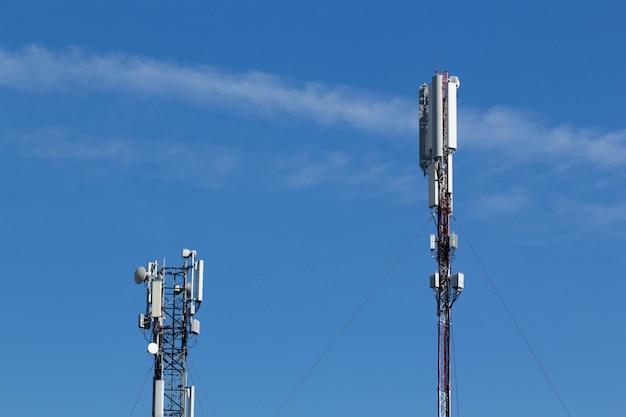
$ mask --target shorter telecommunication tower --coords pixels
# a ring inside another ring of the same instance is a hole
[[[451,264],[458,246],[458,236],[450,231],[450,222],[453,205],[453,181],[452,156],[457,147],[457,90],[460,85],[459,78],[446,73],[433,76],[431,85],[424,84],[419,88],[420,166],[428,179],[428,205],[436,222],[437,234],[430,237],[430,249],[438,264],[438,271],[430,275],[430,286],[434,291],[437,303],[438,331],[438,417],[451,417],[450,350],[450,314],[452,306],[464,288],[464,274],[460,272],[452,274]]]
[[[153,417],[194,417],[195,387],[187,384],[186,360],[188,352],[188,342],[190,337],[199,335],[201,322],[193,317],[201,306],[203,292],[203,276],[204,262],[196,259],[196,250],[182,249],[184,264],[180,266],[165,267],[165,259],[161,266],[156,261],[147,263],[147,269],[141,265],[134,273],[134,281],[138,284],[144,283],[146,288],[146,313],[139,315],[139,327],[145,330],[151,330],[148,352],[154,355],[154,367],[152,413]]]

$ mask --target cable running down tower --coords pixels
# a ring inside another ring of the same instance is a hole
[[[442,74],[436,73],[430,85],[424,84],[419,88],[420,166],[428,180],[428,205],[436,222],[437,234],[429,236],[431,253],[438,263],[438,271],[430,275],[430,286],[435,294],[437,305],[438,328],[438,417],[451,417],[450,350],[450,312],[452,306],[464,288],[464,274],[460,272],[451,274],[451,266],[458,244],[458,235],[449,231],[453,205],[453,183],[452,156],[457,147],[457,90],[460,85],[458,77],[449,75],[447,71]]]
[[[148,352],[154,355],[154,365],[152,411],[152,417],[194,417],[195,387],[187,384],[186,360],[188,353],[189,339],[200,334],[200,323],[194,316],[200,307],[203,294],[203,276],[204,262],[196,259],[196,250],[182,249],[184,264],[180,266],[165,267],[165,259],[161,266],[156,262],[147,262],[147,269],[141,266],[136,269],[134,279],[137,284],[144,284],[146,288],[146,313],[139,315],[139,327],[145,330],[151,330]]]

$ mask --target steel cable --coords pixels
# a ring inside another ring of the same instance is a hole
[[[280,406],[273,416],[276,417],[304,383],[327,354],[344,333],[356,317],[367,304],[376,292],[386,280],[417,239],[421,234],[431,220],[430,216],[424,225],[415,235],[409,243],[370,292],[348,320],[313,364]]]
[[[151,365],[150,369],[147,371],[145,380],[141,388],[137,398],[133,406],[129,415],[129,417],[133,417],[132,416],[137,405],[145,388],[151,372],[153,368],[153,365]]]
[[[497,296],[515,327],[534,359],[547,381],[563,408],[566,413],[569,417],[572,417],[562,398],[559,393],[542,364],[511,311],[505,302],[504,299],[498,290],[493,280],[487,270],[465,233],[455,216],[453,214],[453,218],[470,249],[484,273]]]
[[[213,417],[217,417],[214,408],[202,381],[196,368],[195,363],[190,359],[192,358],[188,358],[189,363],[190,362],[193,369],[197,376],[199,384],[206,398]],[[204,410],[201,403],[199,403],[203,416],[205,415]],[[193,375],[191,375],[191,376],[193,380]]]

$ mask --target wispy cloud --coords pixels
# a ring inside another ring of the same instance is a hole
[[[485,194],[479,197],[475,204],[475,208],[479,211],[490,215],[506,213],[514,213],[527,209],[531,198],[528,192],[516,186],[507,192],[498,192]]]
[[[359,131],[403,138],[391,150],[381,142],[375,147],[338,144],[331,149],[319,148],[305,150],[292,146],[280,155],[258,142],[254,150],[195,141],[193,155],[183,138],[175,143],[171,141],[137,139],[141,134],[127,132],[100,137],[91,136],[74,127],[64,129],[45,127],[18,135],[19,141],[12,141],[12,150],[36,158],[81,160],[130,166],[140,159],[142,164],[159,163],[175,157],[185,159],[186,163],[170,166],[159,174],[181,179],[204,174],[207,185],[231,184],[244,178],[265,188],[278,187],[297,189],[334,184],[346,188],[408,191],[419,184],[419,170],[414,162],[398,165],[398,152],[415,152],[417,137],[417,101],[415,97],[386,96],[343,86],[334,86],[316,82],[299,82],[260,72],[235,73],[208,66],[188,66],[125,54],[94,54],[80,48],[52,51],[40,46],[31,46],[18,51],[0,50],[0,87],[40,92],[53,91],[68,94],[96,92],[175,100],[200,108],[224,108],[235,114],[262,110],[262,116],[272,120],[288,115],[312,120],[327,126],[337,124],[351,127]],[[626,162],[626,129],[614,130],[572,125],[553,125],[531,113],[502,106],[495,106],[485,110],[466,107],[459,109],[459,152],[490,154],[489,169],[502,172],[541,165],[541,175],[513,193],[490,194],[484,201],[507,212],[533,206],[535,186],[543,187],[545,178],[572,178],[572,173],[593,170],[602,173],[613,188],[626,177],[626,172],[620,169]]]
[[[128,137],[100,137],[84,136],[79,132],[60,127],[51,127],[0,137],[0,152],[22,158],[39,160],[68,169],[75,167],[88,173],[114,172],[124,174],[131,172],[137,177],[154,177],[170,181],[190,181],[197,186],[213,188],[233,187],[266,191],[306,189],[323,186],[335,191],[341,191],[341,195],[390,195],[403,200],[413,200],[419,179],[418,172],[411,167],[398,166],[390,157],[372,153],[358,154],[351,152],[322,150],[302,150],[277,152],[273,150],[250,150],[240,147],[195,143],[190,147],[188,143],[159,139],[145,140]]]
[[[168,97],[201,106],[231,108],[235,113],[247,108],[274,114],[288,114],[311,119],[323,124],[341,123],[363,131],[402,136],[416,140],[418,123],[416,98],[385,96],[344,86],[331,86],[317,82],[294,82],[274,75],[258,72],[234,73],[208,66],[184,66],[142,57],[123,54],[91,54],[80,48],[70,48],[60,52],[51,51],[41,46],[31,46],[18,51],[0,50],[0,85],[11,88],[43,91],[99,91]],[[499,151],[507,155],[509,164],[544,161],[557,157],[560,166],[590,164],[602,168],[612,168],[626,162],[626,129],[609,131],[596,128],[567,125],[552,126],[530,113],[501,106],[495,106],[486,110],[463,108],[459,110],[460,148]]]
[[[370,152],[360,154],[336,151],[321,151],[315,152],[307,151],[288,155],[281,157],[274,154],[270,156],[273,160],[266,165],[273,165],[279,169],[270,176],[278,182],[278,187],[285,187],[293,189],[323,186],[342,190],[342,195],[351,195],[350,190],[358,191],[360,195],[366,194],[379,196],[384,195],[393,195],[394,199],[409,201],[416,199],[416,191],[419,187],[420,174],[414,165],[409,166],[398,164],[392,157]]]
[[[111,160],[120,161],[132,159],[135,152],[136,145],[119,138],[109,138],[105,140],[97,140],[93,138],[84,137],[69,130],[58,127],[46,127],[27,132],[23,132],[5,137],[2,141],[5,149],[10,148],[12,152],[22,156],[53,160],[103,161]]]
[[[487,150],[506,155],[508,164],[517,165],[525,163],[536,164],[540,163],[552,165],[558,168],[585,165],[603,169],[611,169],[626,163],[626,129],[610,131],[596,128],[567,125],[551,126],[530,113],[501,106],[496,106],[484,111],[465,107],[460,113],[459,120],[460,137],[466,141],[468,147],[483,151]]]
[[[189,67],[140,57],[121,54],[90,55],[78,47],[59,52],[53,52],[39,46],[31,46],[18,52],[0,51],[0,85],[7,87],[34,90],[74,90],[78,88],[85,90],[112,91],[164,96],[208,106],[227,106],[233,108],[254,108],[258,111],[289,113],[298,116],[310,118],[322,123],[344,123],[358,129],[383,133],[400,134],[410,134],[416,131],[415,106],[411,100],[397,97],[386,97],[358,90],[345,86],[329,86],[315,82],[291,82],[273,75],[258,72],[228,73],[214,67],[205,66]]]
[[[108,166],[108,171],[132,172],[137,176],[154,176],[177,181],[192,181],[198,185],[211,187],[226,185],[241,172],[243,156],[238,148],[205,144],[199,146],[189,147],[182,143],[160,140],[144,140],[126,137],[94,137],[66,128],[56,126],[36,129],[28,132],[12,133],[0,138],[2,145],[0,153],[16,155],[23,158],[44,160],[54,164],[62,164],[66,167],[77,165],[88,171],[92,170],[99,171]]]
[[[280,163],[289,174],[285,178],[285,182],[289,187],[297,188],[317,185],[333,181],[337,181],[345,172],[348,166],[352,164],[351,156],[344,152],[328,152],[323,155],[315,157],[308,153],[300,153],[295,155],[291,155]]]

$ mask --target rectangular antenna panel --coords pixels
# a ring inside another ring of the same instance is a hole
[[[451,286],[453,288],[461,290],[464,288],[464,275],[462,272],[458,272],[460,273],[452,274],[450,278]]]
[[[198,260],[197,263],[197,286],[196,301],[201,302],[203,297],[203,281],[204,261],[202,260]]]
[[[425,171],[428,163],[432,158],[431,148],[429,143],[428,130],[429,117],[428,106],[428,85],[424,84],[419,87],[419,140],[420,162],[420,167]]]
[[[151,317],[156,318],[161,317],[162,313],[162,281],[155,281],[157,280],[151,282],[152,304]]]
[[[452,82],[447,82],[447,89],[446,99],[447,107],[447,134],[448,148],[452,150],[457,150],[457,84]]]
[[[146,328],[146,322],[145,318],[146,318],[144,314],[140,314],[139,316],[138,323],[138,327],[141,328]]]
[[[430,149],[431,147],[433,157],[443,157],[443,96],[442,89],[443,75],[437,75],[432,78],[431,88],[429,90],[429,107],[428,112],[429,119],[428,132],[430,140]]]
[[[451,195],[453,192],[453,167],[452,154],[449,154],[447,158],[447,193]]]
[[[196,319],[192,319],[190,323],[190,333],[198,335],[200,332],[200,321]]]
[[[456,233],[452,232],[450,235],[450,246],[451,248],[456,250],[458,247],[458,236]]]
[[[438,272],[430,275],[430,288],[439,288],[439,274]]]
[[[428,192],[428,200],[429,208],[435,207],[439,205],[439,188],[437,171],[434,163],[430,163],[428,167],[428,185],[429,183]]]

